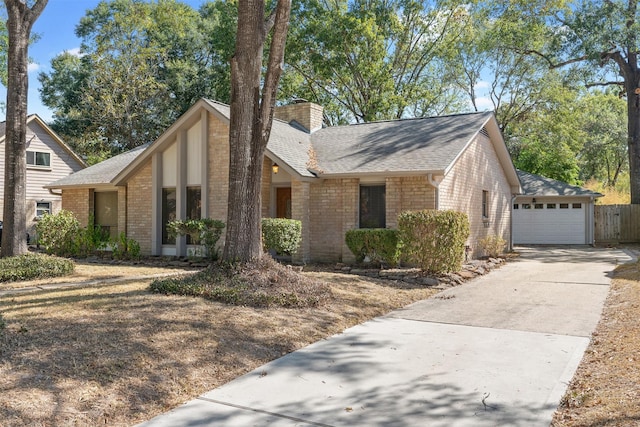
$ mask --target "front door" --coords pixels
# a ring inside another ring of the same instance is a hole
[[[276,189],[276,218],[286,218],[291,219],[291,187],[282,187]]]

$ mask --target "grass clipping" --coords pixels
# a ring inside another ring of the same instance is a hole
[[[246,263],[215,263],[199,273],[186,277],[160,279],[152,282],[149,289],[153,292],[158,293],[195,296],[232,305],[258,307],[275,307],[300,308],[321,306],[331,298],[331,288],[325,283],[299,273],[290,266],[281,265],[269,257],[264,256],[260,259]]]

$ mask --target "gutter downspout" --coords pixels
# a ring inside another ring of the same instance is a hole
[[[62,189],[60,193],[57,193],[53,191],[54,190],[50,188],[49,190],[48,188],[49,193],[53,195],[60,196],[62,196]]]
[[[439,210],[439,184],[440,182],[434,179],[434,177],[432,173],[428,173],[427,176],[428,183],[433,187],[435,188],[435,210]]]

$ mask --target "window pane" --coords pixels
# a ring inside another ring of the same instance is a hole
[[[547,209],[554,209],[556,208],[556,204],[554,203],[548,203],[547,205]]]
[[[111,192],[94,192],[94,219],[95,225],[100,227],[103,232],[103,237],[108,237],[117,238],[118,234],[118,200],[117,191]]]
[[[201,187],[187,187],[187,210],[186,214],[188,219],[201,219]]]
[[[534,205],[534,209],[543,209],[543,204],[541,203],[537,203]]]
[[[36,152],[36,165],[49,167],[50,165],[50,153]]]
[[[36,205],[36,217],[41,217],[46,214],[50,214],[51,212],[51,202],[37,202]]]
[[[386,214],[385,191],[385,185],[379,185],[377,186],[360,186],[360,215],[359,219],[360,223],[360,228],[386,228]]]
[[[568,204],[566,203],[560,203],[559,206],[560,209],[568,209]]]
[[[186,213],[187,219],[201,219],[201,191],[200,187],[187,187],[187,211]],[[187,235],[186,238],[186,244],[193,244],[191,236]]]
[[[513,209],[519,209],[519,204],[514,204],[513,207]]]
[[[28,165],[35,165],[35,152],[31,151],[27,151],[26,154],[26,161]]]
[[[162,244],[175,244],[175,237],[170,239],[166,227],[168,222],[172,221],[176,219],[176,188],[163,188],[162,191]]]
[[[489,203],[488,198],[488,191],[484,190],[482,192],[482,215],[484,219],[486,219],[490,216],[488,211],[489,210],[488,203]]]
[[[573,209],[580,209],[582,208],[582,204],[580,203],[573,203],[572,206]]]
[[[526,203],[523,203],[522,205],[522,209],[531,209],[531,205]]]

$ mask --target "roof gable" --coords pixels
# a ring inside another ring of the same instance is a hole
[[[55,132],[36,114],[32,114],[27,117],[27,126],[36,125],[42,129],[46,133],[76,161],[82,168],[86,168],[87,166],[86,162],[71,149],[62,139],[59,135]],[[6,138],[6,121],[0,122],[0,143],[4,142]]]

